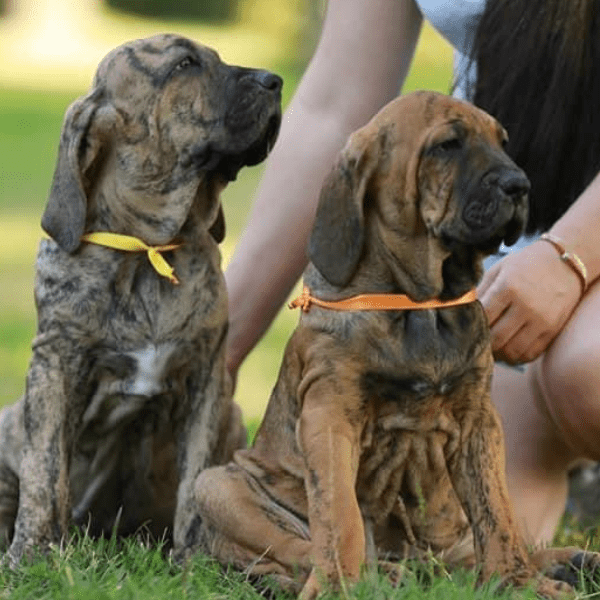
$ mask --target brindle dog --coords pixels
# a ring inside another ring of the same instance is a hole
[[[553,599],[569,592],[571,585],[555,580],[566,575],[570,562],[594,566],[599,558],[574,549],[552,549],[529,553],[515,520],[505,484],[503,432],[489,395],[493,361],[485,315],[478,301],[461,306],[422,310],[340,312],[314,305],[304,314],[287,347],[280,374],[252,449],[237,452],[229,465],[203,471],[195,485],[208,547],[219,560],[259,574],[271,574],[306,599],[315,597],[325,582],[356,581],[364,564],[405,557],[427,557],[430,552],[451,564],[476,565],[482,582],[499,573],[503,583],[522,587],[534,579],[538,592]],[[370,123],[352,135],[324,185],[309,246],[310,263],[303,280],[318,299],[336,300],[366,293],[406,294],[415,301],[456,299],[475,286],[482,274],[482,257],[496,250],[501,242],[513,243],[524,228],[529,184],[525,175],[503,151],[506,133],[492,117],[470,105],[435,93],[416,93],[391,102]]]
[[[171,527],[176,551],[185,556],[197,547],[199,527],[192,486],[202,468],[229,460],[234,450],[246,444],[239,410],[231,400],[231,384],[224,367],[224,344],[227,327],[227,302],[218,246],[225,232],[219,193],[241,168],[264,160],[279,130],[281,78],[268,72],[225,65],[213,50],[172,34],[127,43],[108,54],[98,68],[91,91],[70,106],[64,120],[55,174],[42,225],[51,239],[42,240],[38,254],[35,293],[39,322],[24,397],[0,416],[0,534],[9,546],[9,557],[14,564],[36,547],[43,550],[63,537],[71,517],[95,533],[110,532],[115,525],[124,535],[145,524],[158,536]],[[174,267],[178,285],[158,275],[144,252],[131,253],[81,242],[82,234],[99,231],[131,235],[150,245],[179,244],[163,257]]]

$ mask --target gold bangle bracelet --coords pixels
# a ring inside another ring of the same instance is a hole
[[[541,235],[540,240],[548,242],[558,251],[561,260],[567,264],[576,274],[579,278],[582,286],[582,297],[585,293],[587,288],[587,269],[584,263],[576,253],[567,250],[563,241],[559,238],[549,233],[545,233]]]

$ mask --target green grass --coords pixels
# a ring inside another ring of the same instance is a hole
[[[45,559],[22,565],[18,570],[0,567],[0,598],[19,600],[43,600],[47,599],[76,600],[126,600],[213,599],[236,598],[241,600],[260,597],[240,573],[225,574],[214,562],[202,556],[197,557],[184,567],[175,564],[160,544],[148,544],[140,538],[133,538],[117,543],[114,539],[93,541],[81,535],[76,535],[74,541],[63,548],[54,547]]]
[[[149,544],[143,535],[117,542],[114,538],[93,540],[76,531],[71,542],[61,547],[53,547],[47,557],[20,566],[13,570],[4,565],[0,566],[0,599],[23,600],[82,600],[167,600],[171,599],[202,600],[256,600],[266,597],[287,600],[292,596],[283,593],[266,581],[252,585],[244,573],[223,569],[209,558],[199,555],[183,566],[175,563],[162,544]],[[400,584],[394,587],[386,577],[368,572],[358,584],[339,593],[325,591],[322,600],[512,600],[516,597],[531,600],[536,597],[531,589],[520,590],[517,597],[512,590],[498,591],[498,581],[494,580],[480,587],[475,586],[476,575],[472,572],[464,571],[447,572],[439,563],[432,562],[424,565],[408,564]],[[580,580],[580,597],[591,598],[600,596],[600,586],[598,582],[582,576]],[[274,590],[274,596],[268,596]]]

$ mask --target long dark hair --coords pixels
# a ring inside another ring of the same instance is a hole
[[[528,233],[546,230],[564,213],[600,170],[600,0],[488,0],[476,33],[472,58],[477,63],[477,82],[475,86],[474,102],[492,114],[502,123],[509,133],[508,153],[527,173],[532,183]]]

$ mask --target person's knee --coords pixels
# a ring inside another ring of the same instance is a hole
[[[559,432],[564,436],[566,444],[579,455],[600,460],[600,398],[600,341],[589,339],[564,347],[551,348],[544,357],[535,364],[533,370],[544,406]]]

